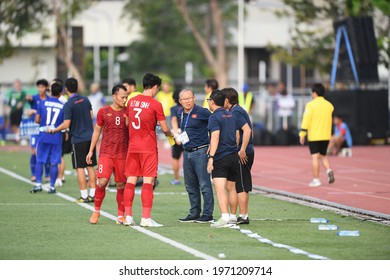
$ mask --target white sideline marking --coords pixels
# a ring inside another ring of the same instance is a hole
[[[139,226],[132,226],[132,228],[151,237],[155,238],[178,249],[182,250],[199,258],[207,260],[217,260],[218,258],[211,256],[192,248],[173,240],[163,236],[159,234],[148,230]],[[23,177],[15,173],[4,168],[0,167],[0,172],[31,185],[36,185],[32,182],[30,180]],[[74,198],[64,194],[57,191],[56,195],[68,201],[73,202],[77,202]],[[117,217],[101,210],[101,215],[114,221],[116,221]],[[76,203],[80,206],[92,211],[94,211],[94,207],[87,204],[81,203]],[[48,190],[47,186],[43,185],[42,187],[44,190]]]
[[[308,258],[320,260],[328,260],[328,258],[320,255],[310,253],[306,251],[287,245],[279,243],[273,241],[263,237],[247,229],[242,229],[237,225],[231,227],[231,229],[239,230],[242,233],[246,235],[250,238],[254,238],[263,243],[268,244],[276,248],[286,249],[292,253],[306,255]],[[155,238],[176,248],[180,249],[193,255],[200,258],[208,260],[216,260],[218,259],[189,247],[185,245],[148,230],[142,227],[138,226],[132,226],[132,228],[151,237]],[[0,167],[0,171],[14,178],[30,184],[35,185],[31,181],[11,171],[9,171]],[[72,202],[77,202],[74,198],[64,194],[57,191],[56,195],[61,197],[65,199]],[[116,221],[117,217],[101,210],[101,215],[114,221]],[[87,204],[82,203],[78,203],[78,205],[94,212],[94,207]],[[42,185],[43,189],[48,190],[47,185]]]
[[[279,243],[273,241],[263,237],[256,233],[254,233],[250,230],[246,229],[242,229],[237,225],[229,228],[237,230],[251,238],[257,239],[260,242],[271,245],[272,246],[277,248],[286,249],[292,253],[306,255],[308,258],[320,260],[328,260],[328,258],[320,255],[314,254],[308,252],[291,246]]]

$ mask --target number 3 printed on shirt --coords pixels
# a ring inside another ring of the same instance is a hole
[[[135,108],[132,110],[136,111],[136,114],[133,116],[138,120],[137,123],[133,121],[132,120],[132,125],[134,129],[140,129],[140,123],[141,121],[139,116],[142,111],[142,109],[140,108]]]

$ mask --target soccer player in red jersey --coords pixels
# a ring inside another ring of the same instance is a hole
[[[106,187],[113,172],[114,173],[117,190],[118,217],[116,223],[119,224],[124,224],[125,220],[124,214],[125,210],[124,201],[124,189],[126,182],[125,169],[128,141],[129,136],[128,131],[125,103],[128,95],[126,89],[123,85],[115,85],[112,90],[113,103],[109,106],[99,109],[89,151],[86,157],[86,161],[90,164],[92,155],[101,134],[103,132],[100,149],[99,160],[97,174],[99,181],[95,194],[95,199],[94,203],[95,209],[90,219],[90,224],[96,224],[100,216],[100,211],[102,203],[106,193]]]
[[[153,204],[153,189],[154,181],[157,176],[158,166],[158,157],[156,133],[156,126],[158,121],[165,135],[173,140],[171,132],[166,122],[161,103],[154,99],[158,91],[161,84],[161,79],[153,74],[147,73],[143,78],[143,93],[132,98],[127,105],[127,113],[129,124],[129,143],[126,163],[125,174],[127,177],[127,181],[124,192],[126,219],[125,225],[135,225],[132,212],[132,208],[135,192],[135,187],[138,177],[143,177],[143,183],[141,192],[142,210],[142,216],[140,225],[146,227],[161,227],[162,225],[156,222],[151,219],[151,212]]]

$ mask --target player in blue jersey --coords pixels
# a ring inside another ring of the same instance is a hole
[[[39,105],[41,101],[46,100],[48,97],[47,93],[48,85],[48,81],[45,79],[39,79],[36,83],[38,90],[38,94],[34,95],[26,95],[26,99],[30,105],[31,109],[27,112],[30,117],[30,121],[35,123],[35,116]],[[36,180],[35,172],[36,160],[36,149],[39,138],[39,134],[31,134],[30,137],[30,144],[32,153],[30,159],[31,181],[35,182]],[[45,171],[46,177],[49,177],[50,169],[50,162],[45,163]]]
[[[56,127],[63,123],[64,115],[64,109],[63,111],[64,104],[58,100],[62,91],[62,86],[55,82],[51,87],[52,96],[41,102],[38,107],[35,120],[40,126],[40,138],[37,147],[37,162],[35,171],[36,177],[36,184],[30,192],[34,193],[42,191],[41,183],[43,171],[43,164],[46,163],[50,155],[50,188],[48,192],[50,194],[56,193],[55,186],[55,182],[58,175],[58,164],[61,163],[62,147],[62,135],[60,132],[54,133],[46,133],[48,127]]]

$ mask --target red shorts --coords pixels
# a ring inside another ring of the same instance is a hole
[[[127,155],[125,173],[127,177],[131,176],[142,177],[157,177],[158,165],[158,157],[157,153],[128,153]]]
[[[125,175],[125,171],[126,159],[119,159],[102,156],[99,157],[99,162],[97,168],[97,177],[99,178],[103,178],[110,179],[111,175],[114,173],[115,178],[115,182],[119,183],[126,182],[127,179]]]

